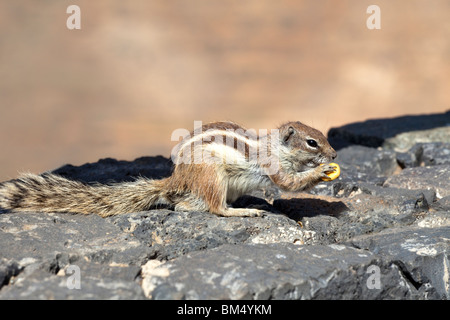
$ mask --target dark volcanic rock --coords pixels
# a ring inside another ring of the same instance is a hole
[[[448,124],[444,127],[440,127],[432,129],[407,132],[399,134],[391,138],[386,139],[381,147],[388,149],[394,150],[398,152],[403,152],[411,148],[415,145],[419,143],[427,144],[428,143],[443,143],[450,144],[450,125]]]
[[[139,285],[134,280],[140,272],[140,266],[153,255],[151,248],[144,245],[105,219],[92,215],[85,216],[81,215],[34,213],[22,213],[18,214],[0,214],[0,277],[4,285],[0,293],[0,299],[80,299],[143,298]],[[67,278],[62,271],[70,265],[75,265],[81,268],[81,282],[82,288],[79,290],[67,288]]]
[[[450,196],[450,164],[443,165],[438,165],[430,167],[417,167],[404,169],[400,174],[388,178],[384,185],[385,187],[394,188],[403,188],[413,190],[431,190],[435,192],[438,199],[445,197]]]
[[[450,226],[444,226],[435,228],[405,227],[405,228],[385,230],[377,234],[357,237],[354,238],[348,242],[358,248],[368,250],[376,254],[379,254],[388,259],[394,261],[404,275],[414,286],[418,290],[430,288],[434,288],[439,298],[450,299],[449,277],[450,245]]]
[[[132,181],[139,177],[145,177],[155,179],[160,179],[171,175],[172,169],[172,164],[171,160],[158,155],[157,157],[142,157],[132,161],[120,161],[110,158],[102,159],[95,163],[88,163],[78,167],[70,165],[65,165],[51,172],[70,179],[81,181],[87,183],[97,182],[102,183]]]
[[[366,194],[371,195],[378,199],[383,199],[383,203],[387,205],[390,208],[397,210],[398,213],[415,213],[429,210],[429,204],[433,203],[436,199],[436,193],[432,190],[428,190],[425,188],[412,190],[392,187],[382,187],[365,183],[352,184],[340,183],[333,186],[333,191],[336,196],[343,197],[341,196],[347,197],[353,194],[363,193]]]
[[[383,176],[388,176],[394,173],[398,168],[396,153],[389,150],[380,150],[358,145],[345,148],[338,151],[338,160],[344,174],[345,175],[358,174],[364,174],[370,177]]]
[[[2,246],[0,256],[4,258],[19,261],[30,259],[41,261],[53,260],[66,263],[84,258],[91,261],[102,263],[123,263],[140,265],[151,254],[149,249],[127,233],[123,232],[108,220],[94,215],[55,214],[37,213],[17,213],[0,215],[0,242]]]
[[[439,210],[445,211],[449,211],[450,213],[450,196],[446,196],[448,197],[444,197],[437,202],[436,204],[436,208]]]
[[[410,149],[406,152],[402,152],[397,154],[397,160],[399,165],[403,168],[422,166],[432,166],[437,165],[450,164],[450,143],[437,143],[422,143],[416,144]]]
[[[309,231],[302,230],[298,224],[283,215],[277,214],[268,214],[264,217],[248,219],[233,217],[220,217],[204,212],[175,212],[167,210],[153,210],[153,211],[120,216],[111,218],[113,222],[123,230],[132,234],[132,236],[151,248],[155,258],[159,260],[169,260],[190,252],[214,248],[226,244],[251,243],[313,243],[315,234]]]
[[[8,285],[11,279],[19,274],[22,268],[19,266],[17,262],[3,258],[1,258],[0,261],[0,290],[4,285]]]
[[[56,275],[41,268],[35,269],[17,277],[14,284],[9,286],[0,292],[0,299],[70,299],[80,299],[84,300],[101,299],[144,299],[145,297],[139,284],[135,279],[140,270],[138,267],[131,268],[127,266],[112,266],[81,261],[77,261],[75,265],[80,268],[80,287],[77,288],[68,284],[71,280],[72,271],[69,275],[65,274],[65,269],[61,269]]]
[[[290,244],[273,244],[269,245],[226,245],[204,252],[190,254],[158,266],[151,274],[144,278],[143,286],[148,296],[154,299],[368,299],[423,298],[424,294],[419,292],[402,277],[397,266],[384,261],[372,253],[341,245],[319,246],[298,246]],[[380,271],[380,285],[377,289],[368,284],[371,267]]]
[[[151,258],[163,260],[172,259],[190,252],[210,249],[226,244],[253,243],[313,243],[315,232],[304,230],[294,221],[280,214],[269,214],[260,218],[225,218],[201,212],[175,212],[167,210],[153,210],[148,212],[130,214],[104,219],[94,215],[82,215],[35,213],[5,214],[0,215],[0,242],[2,246],[0,254],[0,276],[5,288],[0,291],[0,299],[85,299],[138,298],[142,297],[142,291],[136,290],[136,281],[142,265]],[[80,266],[82,290],[69,290],[66,285],[67,281],[64,271],[70,265]]]
[[[338,128],[332,128],[328,133],[328,138],[332,146],[336,149],[340,149],[350,145],[362,145],[374,148],[382,146],[386,139],[390,138],[402,133],[406,132],[433,129],[433,128],[450,126],[450,110],[445,113],[439,114],[408,116],[386,119],[378,119],[349,124]]]

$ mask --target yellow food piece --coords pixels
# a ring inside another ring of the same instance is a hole
[[[333,172],[327,173],[327,174],[329,178],[322,178],[323,181],[330,181],[334,180],[338,178],[340,174],[340,168],[338,164],[334,163],[330,163],[328,164],[335,167],[335,170]],[[323,165],[325,164],[320,164]]]

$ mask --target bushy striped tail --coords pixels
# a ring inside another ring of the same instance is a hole
[[[141,178],[133,182],[127,182],[108,185],[102,184],[96,184],[92,185],[67,179],[54,174],[35,175],[31,174],[25,174],[17,179],[0,184],[0,208],[13,212],[66,212],[88,214],[94,213],[103,217],[126,213],[148,210],[153,205],[165,203],[165,196],[163,188],[166,179],[156,180]]]

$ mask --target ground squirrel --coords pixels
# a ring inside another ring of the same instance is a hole
[[[140,177],[135,181],[108,185],[100,184],[93,185],[67,179],[57,175],[48,173],[40,175],[26,174],[16,179],[0,184],[0,208],[13,212],[24,211],[53,212],[94,213],[103,217],[147,210],[158,205],[172,206],[176,211],[206,211],[221,216],[257,216],[262,214],[262,210],[233,208],[229,205],[239,197],[254,190],[274,185],[283,190],[298,191],[313,187],[335,169],[328,163],[336,157],[336,151],[332,148],[323,134],[317,130],[299,122],[287,122],[266,136],[257,136],[255,131],[248,130],[232,122],[214,122],[201,126],[201,132],[195,132],[181,141],[172,155],[175,164],[172,175],[159,181]]]

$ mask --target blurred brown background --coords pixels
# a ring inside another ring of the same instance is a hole
[[[393,1],[238,0],[228,1],[180,0],[174,1],[124,0],[94,1],[83,0],[61,1],[16,0],[0,2],[0,180],[12,178],[20,171],[42,172],[69,162],[77,165],[107,157],[131,160],[140,156],[161,154],[168,156],[176,142],[169,141],[172,131],[177,128],[193,129],[193,120],[234,120],[250,128],[272,128],[286,120],[300,120],[325,132],[331,127],[372,118],[448,111],[450,104],[450,1],[401,0]],[[66,9],[71,3],[81,7],[81,30],[68,30]],[[381,30],[368,30],[366,9],[371,3],[381,7]]]

